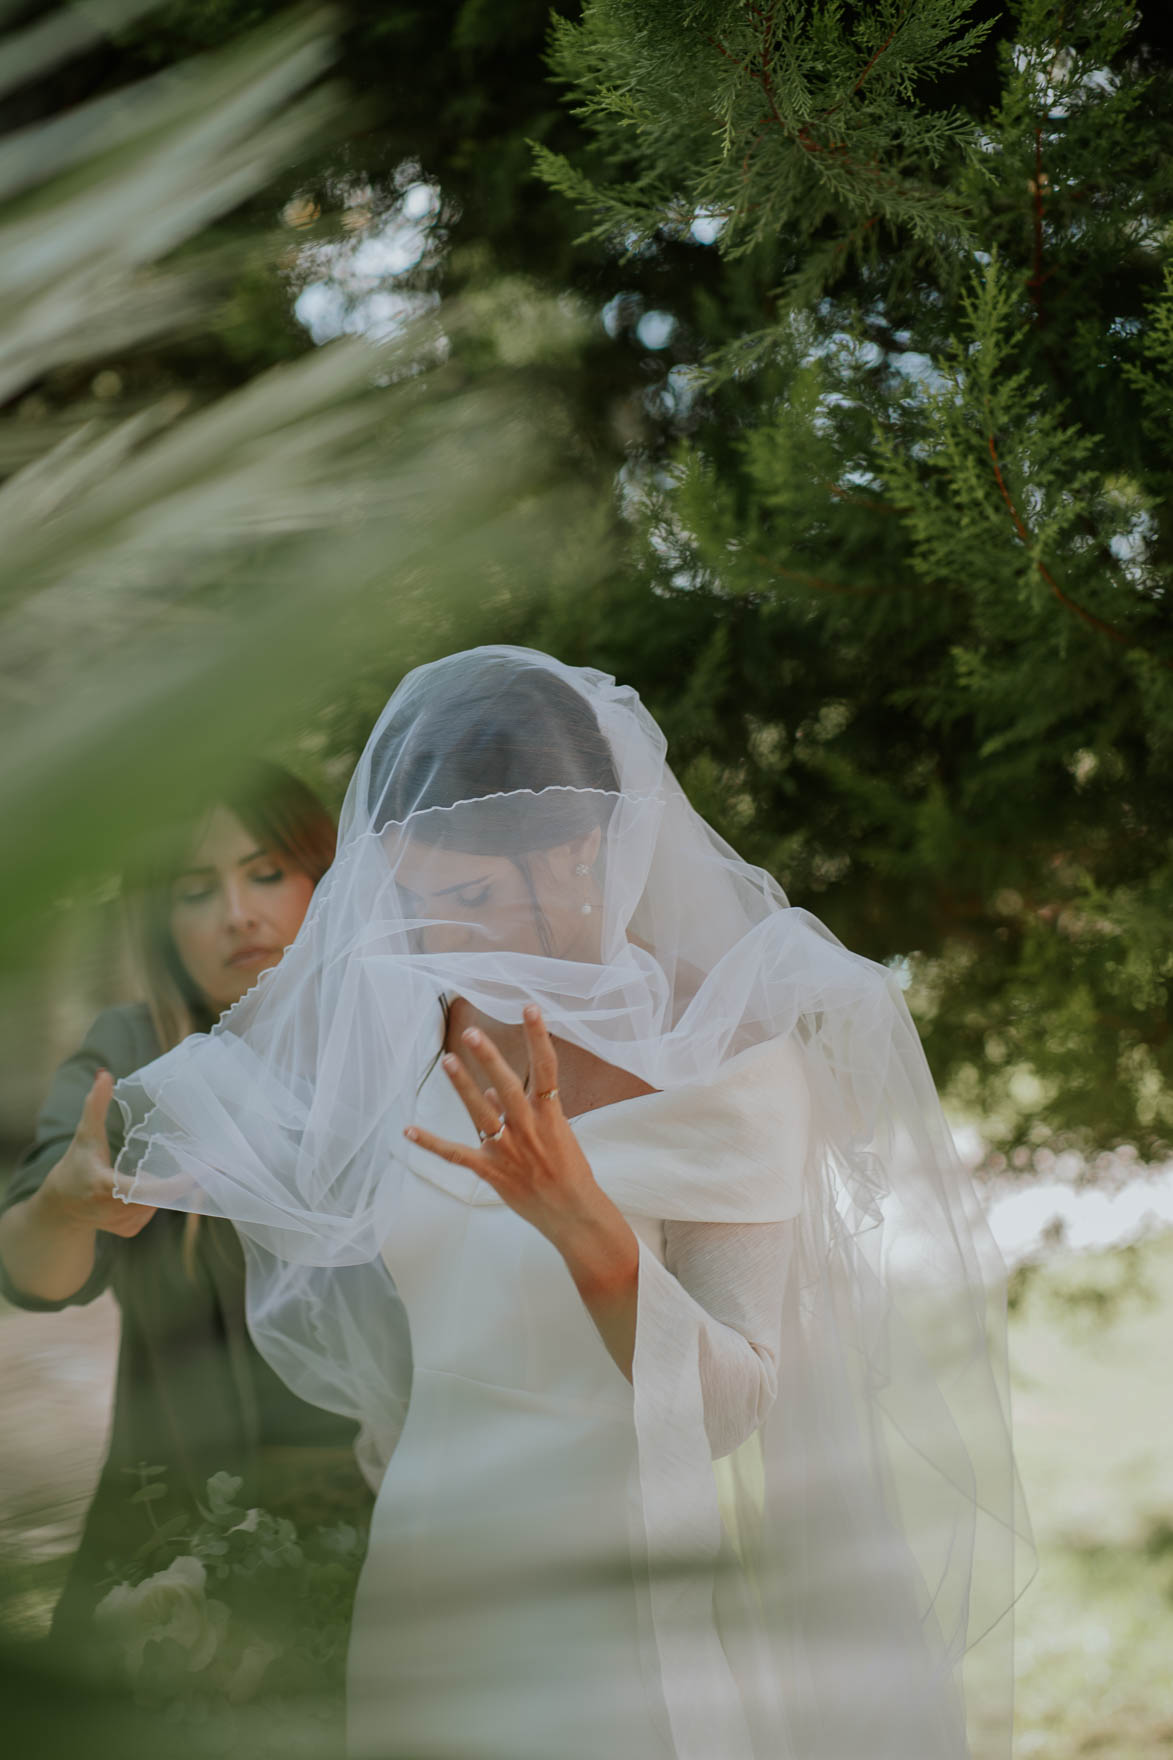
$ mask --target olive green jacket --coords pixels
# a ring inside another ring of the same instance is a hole
[[[128,1240],[99,1231],[92,1275],[66,1301],[47,1301],[25,1293],[0,1262],[0,1292],[13,1304],[43,1311],[89,1302],[110,1288],[121,1308],[122,1326],[109,1454],[89,1513],[67,1601],[92,1598],[110,1559],[124,1559],[147,1534],[145,1509],[127,1503],[137,1481],[125,1471],[139,1463],[165,1466],[174,1497],[201,1496],[208,1477],[222,1469],[245,1479],[241,1496],[305,1521],[365,1515],[370,1497],[353,1462],[354,1424],[304,1403],[285,1386],[255,1350],[245,1326],[243,1252],[233,1227],[222,1220],[201,1219],[191,1269],[183,1261],[184,1214],[160,1210],[137,1236]],[[69,1146],[95,1074],[103,1066],[119,1079],[160,1055],[158,1041],[145,1005],[112,1008],[98,1016],[80,1049],[58,1069],[37,1122],[35,1138],[0,1199],[0,1211],[32,1195]],[[121,1148],[121,1117],[112,1106],[107,1126],[112,1158]],[[151,1507],[158,1520],[169,1504]]]

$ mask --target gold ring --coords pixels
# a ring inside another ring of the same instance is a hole
[[[549,1090],[543,1091],[538,1093],[537,1098],[544,1101],[548,1101],[557,1097],[559,1092],[558,1088],[554,1087]]]

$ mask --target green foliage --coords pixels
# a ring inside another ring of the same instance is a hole
[[[1138,356],[1124,363],[1125,380],[1141,397],[1144,412],[1143,421],[1145,432],[1158,443],[1167,428],[1169,410],[1173,402],[1173,265],[1166,265],[1162,287],[1146,313]]]
[[[125,356],[162,336],[181,341],[224,296],[225,243],[204,229],[341,120],[341,93],[320,80],[335,51],[321,20],[292,15],[195,64],[172,69],[11,137],[0,165],[17,195],[0,220],[0,371],[8,371],[8,427],[20,429],[22,389],[79,371],[91,397],[64,402],[63,432],[0,486],[0,597],[5,659],[0,675],[1,801],[14,836],[4,879],[0,950],[9,962],[26,958],[47,926],[45,899],[117,868],[140,829],[177,812],[211,767],[227,773],[249,750],[291,742],[378,656],[385,690],[408,655],[424,659],[450,640],[448,617],[475,630],[481,602],[524,601],[546,568],[556,535],[568,574],[593,567],[592,471],[545,373],[577,351],[581,315],[521,282],[473,296],[381,345],[349,338],[291,360],[249,342],[244,312],[274,297],[251,252],[233,291],[235,331],[247,371],[194,391],[151,381],[138,409],[125,410],[92,371],[93,354]]]
[[[603,184],[565,157],[537,148],[537,168],[552,186],[584,207],[596,222],[588,236],[621,239],[631,251],[650,245],[665,232],[686,235],[699,219],[723,226],[722,248],[732,256],[780,242],[790,262],[790,299],[805,302],[853,256],[870,249],[877,224],[935,253],[944,239],[965,236],[965,217],[949,181],[931,176],[948,165],[953,176],[976,155],[975,122],[956,107],[924,102],[921,90],[965,64],[988,33],[989,23],[972,23],[973,0],[884,0],[867,7],[849,7],[840,0],[780,0],[760,6],[724,0],[686,6],[594,0],[579,22],[556,21],[552,36],[551,65],[572,88],[576,113],[590,123],[607,162],[624,180]]]
[[[1008,21],[955,6],[715,5],[681,9],[598,0],[555,34],[554,59],[610,173],[604,190],[587,160],[543,169],[614,244],[654,261],[704,213],[717,216],[732,302],[707,305],[693,333],[689,433],[670,465],[640,475],[635,563],[661,607],[673,603],[698,653],[722,633],[724,668],[697,733],[682,729],[676,757],[723,830],[855,945],[877,956],[911,955],[912,998],[937,1075],[1003,1146],[1127,1140],[1155,1152],[1172,1138],[1169,960],[1159,926],[1173,914],[1173,808],[1166,781],[1173,742],[1170,505],[1170,81],[1130,6],[1022,4]],[[641,664],[656,696],[660,665],[643,650]]]
[[[10,629],[5,813],[16,824],[42,803],[12,921],[26,924],[84,854],[96,874],[195,771],[250,743],[286,751],[333,787],[403,668],[476,639],[526,640],[631,679],[666,725],[677,767],[703,812],[864,953],[904,959],[936,1075],[1011,1148],[1043,1141],[1167,1143],[1171,1047],[1161,926],[1172,910],[1170,573],[1170,66],[1157,25],[1131,5],[947,3],[558,4],[551,41],[545,0],[437,0],[432,6],[340,7],[340,61],[357,101],[241,190],[240,205],[148,272],[152,287],[186,274],[199,312],[150,338],[110,340],[41,375],[0,419],[0,468],[11,473],[9,590],[30,608]],[[358,211],[378,225],[421,178],[440,192],[425,254],[398,286],[462,301],[468,316],[446,365],[432,356],[435,318],[397,345],[382,399],[317,350],[285,381],[257,376],[307,353],[288,306],[316,247],[344,242]],[[76,108],[199,51],[229,46],[277,4],[208,0],[127,23],[115,55],[63,74]],[[105,462],[153,456],[161,475],[139,470],[103,519]],[[618,485],[612,510],[568,494],[566,479]],[[204,412],[198,484],[182,474]],[[109,797],[109,777],[130,777],[133,806]],[[33,497],[55,510],[38,532]]]

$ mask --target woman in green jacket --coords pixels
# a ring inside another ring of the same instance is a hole
[[[146,989],[145,1003],[108,1009],[98,1016],[81,1047],[58,1070],[37,1123],[35,1139],[0,1200],[0,1292],[15,1305],[46,1311],[90,1302],[110,1288],[121,1308],[122,1326],[110,1448],[53,1627],[56,1637],[84,1629],[110,1567],[147,1537],[146,1512],[129,1504],[138,1464],[166,1467],[170,1500],[152,1506],[156,1521],[203,1494],[208,1477],[223,1469],[245,1480],[240,1496],[302,1522],[365,1518],[370,1496],[354,1464],[354,1425],[307,1404],[290,1392],[258,1354],[245,1329],[243,1251],[230,1223],[124,1204],[112,1196],[111,1165],[121,1145],[121,1118],[109,1102],[114,1082],[213,1021],[277,961],[298,931],[315,886],[333,857],[335,828],[325,809],[306,786],[277,766],[257,764],[241,786],[210,807],[192,837],[130,890],[132,928]]]

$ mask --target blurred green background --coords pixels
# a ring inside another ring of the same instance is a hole
[[[52,1068],[102,1005],[129,993],[114,928],[117,872],[136,838],[254,750],[288,761],[336,802],[373,717],[407,667],[478,640],[527,642],[636,684],[668,733],[675,767],[702,813],[851,944],[899,971],[952,1116],[972,1133],[981,1178],[1079,1192],[1141,1176],[1169,1155],[1173,874],[1173,555],[1172,43],[1165,8],[1120,4],[663,0],[450,0],[301,10],[269,0],[96,1],[55,11],[19,2],[0,9],[0,807],[6,835],[0,919],[0,1141],[15,1154]],[[1021,1609],[1021,1755],[1173,1752],[1168,1431],[1159,1392],[1173,1317],[1168,1241],[1074,1258],[1040,1240],[1026,1249],[1013,1332],[1026,1473],[1044,1564]],[[92,1439],[103,1408],[101,1334],[84,1394],[52,1395],[70,1343],[5,1314],[14,1399],[60,1398]],[[49,1565],[25,1548],[10,1604],[35,1611]]]

